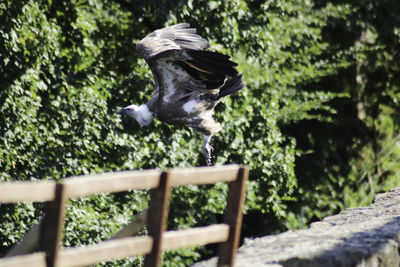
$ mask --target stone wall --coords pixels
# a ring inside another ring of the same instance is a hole
[[[288,231],[280,234],[262,237],[247,242],[238,252],[235,266],[247,267],[254,266],[322,267],[335,266],[385,266],[389,267],[400,266],[400,252],[399,248],[400,232],[400,188],[396,188],[388,192],[377,195],[372,206],[366,207],[347,209],[336,215],[328,217],[319,222],[312,223],[309,229]],[[196,267],[211,266],[216,266],[216,258],[195,264]]]

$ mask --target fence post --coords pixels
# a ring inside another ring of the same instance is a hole
[[[160,178],[159,186],[151,191],[151,198],[149,207],[148,212],[147,222],[148,232],[153,239],[152,251],[145,256],[144,263],[144,267],[156,267],[160,266],[162,250],[161,250],[163,235],[163,233],[166,227],[168,215],[170,194],[170,181],[168,172],[162,172]]]
[[[229,266],[233,267],[237,249],[239,244],[241,228],[242,224],[242,209],[245,195],[246,183],[248,176],[249,170],[245,167],[241,167],[239,170],[238,176],[236,181],[229,184],[229,188],[227,201],[227,205],[225,213],[224,222],[230,226],[229,233],[229,237],[227,241],[220,244],[219,249],[218,256],[218,262],[217,266]]]
[[[56,266],[58,252],[61,246],[62,239],[64,228],[64,221],[66,208],[65,205],[67,199],[65,194],[64,185],[59,182],[56,186],[55,199],[52,201],[46,203],[45,210],[45,215],[42,223],[40,229],[40,238],[39,245],[41,250],[46,252],[46,257],[47,267],[52,267]]]

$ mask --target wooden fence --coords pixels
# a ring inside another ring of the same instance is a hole
[[[245,184],[248,177],[248,168],[235,165],[229,165],[218,167],[203,167],[188,169],[173,169],[165,171],[148,170],[144,171],[130,171],[78,177],[65,179],[58,183],[50,181],[0,182],[0,203],[17,203],[23,201],[46,202],[45,215],[39,229],[39,252],[22,255],[0,258],[0,266],[85,266],[126,257],[145,255],[144,266],[161,266],[161,251],[172,250],[187,247],[199,246],[214,243],[220,243],[218,255],[218,266],[233,266],[237,247],[239,242],[242,220],[242,209],[245,192]],[[151,197],[147,217],[147,224],[148,236],[126,237],[104,241],[100,243],[77,248],[62,248],[61,244],[64,227],[64,220],[67,200],[71,198],[76,198],[103,193],[112,193],[131,190],[145,190],[151,188]],[[213,184],[218,182],[229,182],[229,188],[226,209],[223,223],[202,227],[173,231],[166,231],[170,194],[171,187],[188,185]]]

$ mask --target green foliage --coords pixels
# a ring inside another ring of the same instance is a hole
[[[247,164],[251,170],[246,199],[243,236],[255,236],[305,226],[310,222],[347,206],[368,202],[372,197],[368,190],[381,191],[398,184],[399,88],[400,5],[395,0],[375,1],[270,1],[247,0],[235,1],[98,1],[7,0],[0,3],[0,118],[0,181],[61,179],[69,176],[118,170],[197,166],[204,165],[199,135],[190,129],[172,127],[156,121],[148,128],[139,128],[135,121],[115,115],[116,110],[131,103],[145,103],[152,92],[152,76],[143,59],[139,58],[134,48],[136,42],[155,29],[181,22],[188,22],[212,43],[212,49],[231,55],[244,75],[246,89],[225,99],[217,108],[216,117],[223,125],[223,131],[212,140],[216,165],[232,163]],[[109,194],[69,201],[64,246],[78,246],[105,240],[147,206],[148,192],[128,192],[117,194]],[[175,229],[215,223],[222,219],[227,188],[223,183],[215,186],[196,186],[173,189],[168,229]],[[42,215],[42,204],[0,205],[0,254],[6,253]],[[169,252],[164,255],[165,265],[186,266],[203,257],[212,255],[213,248],[203,247]],[[143,261],[141,257],[122,260],[104,265],[137,266]]]
[[[376,193],[385,192],[400,185],[400,166],[399,162],[400,148],[399,138],[400,140],[399,127],[394,123],[395,119],[391,116],[395,113],[390,107],[380,106],[381,111],[379,116],[375,121],[375,127],[381,137],[371,142],[362,149],[360,157],[352,161],[352,168],[348,178],[352,181],[345,188],[345,194],[344,203],[346,207],[356,207],[360,205],[366,206],[371,203]],[[380,150],[376,151],[377,147]]]

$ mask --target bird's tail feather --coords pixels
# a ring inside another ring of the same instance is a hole
[[[242,74],[241,74],[229,79],[228,79],[220,90],[218,97],[219,98],[221,98],[228,95],[233,94],[243,89],[244,88],[244,84],[242,80]]]

